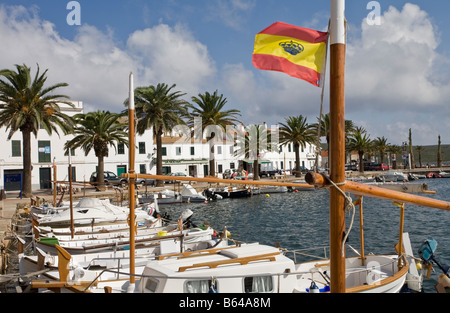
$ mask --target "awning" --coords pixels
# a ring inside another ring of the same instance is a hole
[[[272,163],[272,161],[264,159],[259,159],[258,162],[258,164],[268,164]],[[241,161],[245,162],[249,164],[253,164],[254,162],[254,160],[248,159],[242,159]]]

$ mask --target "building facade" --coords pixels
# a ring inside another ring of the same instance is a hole
[[[37,137],[32,136],[31,146],[32,160],[32,190],[52,188],[55,172],[57,181],[68,181],[69,175],[69,159],[72,166],[72,181],[88,183],[92,173],[97,171],[98,160],[93,150],[87,156],[81,148],[70,152],[70,157],[65,154],[64,147],[65,143],[73,138],[73,135],[56,134],[48,135],[45,130],[39,130]],[[209,174],[210,145],[205,139],[199,140],[192,140],[172,134],[163,138],[162,158],[163,162],[163,174],[180,173],[194,177],[203,177]],[[22,168],[23,168],[22,133],[18,130],[9,141],[5,130],[0,133],[0,140],[3,144],[3,149],[0,150],[0,188],[9,191],[21,190]],[[219,178],[227,170],[245,170],[250,171],[252,161],[235,156],[235,143],[225,140],[214,145],[215,172]],[[136,135],[135,168],[136,173],[145,174],[156,174],[156,145],[154,141],[152,128],[142,135]],[[272,152],[262,153],[259,157],[259,163],[277,170],[291,171],[295,166],[295,154],[292,144],[279,146],[279,152]],[[128,172],[128,146],[119,143],[117,150],[112,147],[109,148],[109,156],[104,159],[104,170],[113,172],[119,176]],[[311,169],[315,163],[315,146],[308,145],[300,154],[301,167]],[[73,101],[74,108],[61,106],[63,112],[72,116],[78,113],[83,113],[83,102]]]

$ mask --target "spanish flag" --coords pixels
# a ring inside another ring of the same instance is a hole
[[[253,56],[253,63],[256,68],[264,70],[280,71],[292,76],[309,82],[316,86],[320,86],[321,79],[321,75],[324,71],[326,56],[328,33],[295,26],[280,22],[276,22],[256,35]]]

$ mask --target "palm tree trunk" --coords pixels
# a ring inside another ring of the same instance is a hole
[[[253,180],[258,180],[260,179],[259,172],[259,163],[258,159],[255,159],[253,165]]]
[[[22,195],[25,197],[30,197],[32,196],[31,165],[32,167],[31,160],[31,131],[22,130],[23,144],[23,170]]]
[[[214,144],[214,137],[211,137],[209,141],[210,149],[210,154],[209,159],[210,157],[209,166],[209,175],[211,176],[215,176],[215,161]]]
[[[295,177],[301,177],[300,162],[300,153],[299,148],[300,150],[300,145],[298,144],[294,144],[296,162],[295,169]]]
[[[157,175],[161,175],[163,174],[162,157],[162,138],[163,132],[161,127],[157,132],[156,135],[156,140],[157,156],[156,173]],[[157,180],[157,182],[156,186],[159,187],[163,187],[164,185],[164,181],[162,180]]]
[[[362,174],[364,171],[364,162],[363,160],[364,152],[359,151],[358,153],[359,155],[359,170]]]
[[[97,180],[97,189],[100,191],[102,191],[106,189],[105,187],[104,174],[104,156],[102,155],[103,156],[98,156],[98,161]]]

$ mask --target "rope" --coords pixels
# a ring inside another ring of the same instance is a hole
[[[353,199],[348,195],[343,192],[343,191],[338,187],[346,184],[346,182],[339,183],[335,183],[328,177],[327,177],[330,184],[334,187],[342,194],[345,199],[345,208],[344,206],[345,212],[347,212],[352,211],[352,215],[349,227],[347,231],[346,232],[341,244],[342,257],[344,257],[344,253],[345,243],[347,240],[353,226],[354,219],[355,215],[355,210],[356,212],[355,206],[353,203]]]

